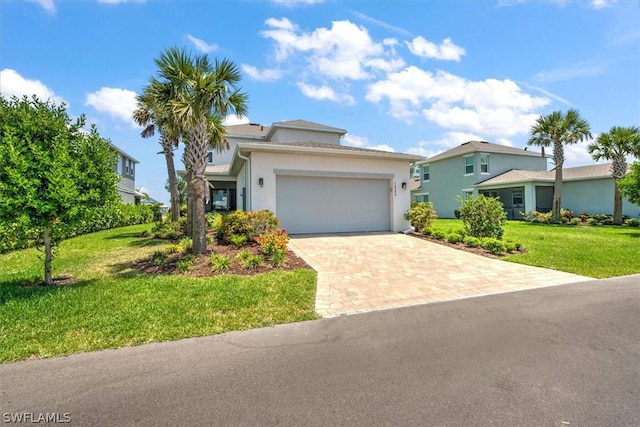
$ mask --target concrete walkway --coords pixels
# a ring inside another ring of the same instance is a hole
[[[318,272],[316,311],[324,317],[329,317],[434,302],[591,280],[587,277],[541,268],[528,266],[485,257],[458,250],[400,233],[368,233],[362,234],[307,235],[292,236],[289,245],[292,250]]]

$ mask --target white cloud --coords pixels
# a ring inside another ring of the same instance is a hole
[[[303,94],[304,95],[310,98],[318,100],[327,100],[337,102],[344,102],[348,105],[355,105],[355,100],[351,95],[345,94],[341,94],[337,93],[331,88],[325,85],[323,86],[315,86],[302,82],[298,82],[297,85]]]
[[[269,0],[273,3],[281,5],[288,7],[294,7],[302,4],[303,5],[311,5],[315,4],[322,3],[325,1],[323,0]]]
[[[360,12],[352,10],[349,10],[352,14],[368,23],[384,29],[391,32],[394,32],[401,35],[409,37],[411,36],[411,33],[407,30],[403,28],[395,26],[383,21],[377,19]]]
[[[272,81],[279,80],[282,76],[282,71],[277,69],[267,69],[259,70],[255,67],[247,64],[242,64],[242,68],[245,73],[251,78],[258,81]]]
[[[593,62],[574,64],[552,70],[539,72],[534,77],[535,80],[542,82],[558,82],[571,80],[583,77],[592,77],[601,75],[605,73],[609,67],[609,61],[602,61],[600,62]]]
[[[136,98],[136,93],[129,90],[117,88],[103,87],[95,92],[87,94],[85,105],[93,107],[99,112],[104,113],[114,118],[130,124],[133,127],[137,127],[132,117],[133,113],[137,107]]]
[[[45,101],[49,99],[57,104],[61,104],[64,100],[53,92],[54,91],[38,80],[28,79],[20,75],[16,70],[6,68],[0,71],[0,94],[5,98],[9,98],[13,96],[19,97],[36,95],[41,100]]]
[[[422,58],[455,61],[460,61],[461,57],[466,54],[465,49],[454,44],[450,38],[445,38],[442,43],[438,45],[425,39],[421,36],[419,36],[414,38],[411,42],[405,42],[411,53]]]
[[[440,70],[434,74],[411,65],[402,71],[388,74],[387,78],[369,85],[366,96],[367,101],[378,104],[388,99],[391,116],[409,123],[417,117],[423,117],[447,129],[477,133],[492,136],[508,137],[513,135],[527,133],[530,126],[539,115],[536,111],[550,102],[549,98],[532,96],[522,91],[516,83],[507,79],[503,80],[489,79],[475,82]]]
[[[53,0],[29,0],[32,2],[37,3],[44,9],[48,12],[51,13],[55,13],[56,9],[55,4]]]
[[[218,46],[214,43],[210,44],[201,39],[195,37],[189,34],[186,37],[188,41],[192,43],[197,50],[204,53],[209,53],[214,51],[218,49]]]
[[[248,117],[244,116],[232,115],[227,115],[223,121],[223,125],[227,126],[245,124],[251,123]]]
[[[387,144],[371,144],[366,137],[362,137],[354,135],[346,134],[343,138],[343,144],[348,146],[371,149],[390,152],[395,152],[395,149]]]
[[[617,0],[591,0],[591,6],[596,9],[600,9],[608,7],[617,2]]]
[[[294,53],[302,53],[311,73],[324,77],[334,79],[346,79],[359,80],[369,78],[374,71],[388,71],[397,69],[405,64],[402,60],[393,57],[393,44],[388,42],[382,43],[375,43],[371,38],[366,28],[354,24],[349,21],[333,21],[331,28],[318,28],[311,32],[301,32],[296,24],[285,18],[280,19],[270,18],[265,23],[271,29],[263,31],[261,35],[275,42],[275,59],[279,62],[285,61]]]

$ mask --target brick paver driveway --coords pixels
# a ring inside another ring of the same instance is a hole
[[[289,247],[318,272],[316,311],[326,317],[433,302],[590,280],[590,278],[552,270],[527,266],[480,256],[398,233],[369,233],[363,234],[306,235],[292,236]]]

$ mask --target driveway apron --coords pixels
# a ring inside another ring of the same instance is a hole
[[[318,272],[316,300],[316,310],[322,317],[328,317],[485,295],[591,280],[591,278],[553,270],[523,265],[477,255],[399,233],[369,233],[365,234],[336,234],[291,236],[289,247]]]

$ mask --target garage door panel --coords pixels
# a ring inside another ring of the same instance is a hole
[[[383,179],[336,178],[324,177],[292,176],[277,176],[277,195],[276,199],[277,213],[282,225],[290,233],[310,233],[360,231],[385,231],[390,229],[390,201],[389,180]]]

